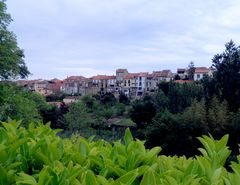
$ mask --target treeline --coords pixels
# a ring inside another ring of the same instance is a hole
[[[212,134],[215,138],[219,138],[226,134],[230,134],[229,144],[234,153],[239,153],[237,144],[240,140],[239,134],[240,128],[240,49],[231,41],[226,44],[226,48],[223,53],[215,55],[212,61],[215,72],[212,77],[205,76],[201,81],[187,84],[163,83],[159,84],[159,92],[153,96],[146,97],[142,100],[138,100],[133,103],[131,114],[131,118],[139,125],[139,131],[136,135],[146,140],[146,145],[149,147],[160,145],[163,149],[163,153],[170,155],[183,155],[192,156],[196,154],[198,146],[196,138],[204,134]],[[142,112],[139,112],[140,107],[143,107]],[[138,119],[140,116],[145,119]]]
[[[153,96],[146,97],[142,100],[136,100],[133,104],[130,113],[130,117],[138,124],[138,129],[135,133],[135,136],[141,139],[145,139],[147,147],[151,148],[155,146],[161,146],[163,149],[163,153],[167,155],[183,155],[192,156],[197,154],[199,145],[198,146],[197,138],[205,134],[210,134],[216,138],[220,138],[225,134],[230,134],[229,144],[234,153],[238,153],[239,134],[240,116],[240,111],[231,111],[230,107],[226,100],[221,101],[215,94],[210,100],[206,101],[203,91],[205,85],[201,83],[177,84],[171,82],[169,83],[160,84],[159,92]],[[168,90],[164,93],[162,87],[167,87]]]

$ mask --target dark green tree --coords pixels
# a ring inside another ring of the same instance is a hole
[[[156,113],[156,109],[152,101],[147,98],[144,100],[136,100],[132,103],[132,107],[129,114],[130,114],[130,118],[136,123],[139,128],[143,128],[144,127],[149,123],[150,123],[152,119],[155,115]]]
[[[191,61],[188,66],[188,79],[190,80],[194,80],[195,66],[193,61]]]
[[[123,93],[121,92],[119,96],[119,103],[124,103],[122,104],[128,105],[130,102],[129,98]]]
[[[215,95],[210,102],[210,105],[208,111],[207,120],[208,118],[209,131],[213,137],[219,138],[222,137],[223,133],[225,132],[225,128],[228,123],[229,113],[227,104],[224,100],[224,102],[220,102],[218,98]]]
[[[162,90],[159,90],[154,96],[155,101],[154,102],[155,107],[157,111],[157,112],[161,112],[165,110],[166,109],[168,109],[169,104],[169,100],[167,96],[166,96]]]
[[[224,52],[220,54],[216,54],[212,60],[213,64],[213,68],[216,70],[214,74],[215,83],[216,87],[218,90],[218,96],[219,96],[221,100],[226,100],[229,105],[230,110],[233,111],[237,111],[240,106],[240,51],[239,46],[238,48],[232,40],[225,45],[225,50]]]
[[[217,95],[215,94],[219,94],[215,84],[216,84],[214,79],[213,78],[206,75],[204,75],[200,82],[202,84],[203,90],[203,97],[204,97],[207,110],[208,110],[208,109],[210,105],[210,103],[213,97]]]
[[[5,0],[1,0],[0,3],[0,79],[6,80],[7,79],[25,78],[26,77],[30,74],[24,61],[24,55],[23,50],[18,47],[16,37],[14,33],[8,30],[8,26],[11,22],[12,21],[11,16],[7,13],[6,12],[6,7]]]
[[[150,148],[157,146],[161,146],[163,150],[162,153],[168,155],[180,155],[184,154],[184,153],[183,149],[184,145],[182,142],[185,136],[184,135],[180,122],[178,122],[178,116],[175,115],[166,110],[165,111],[157,113],[155,117],[153,118],[151,123],[147,126],[146,131],[146,146]]]
[[[117,101],[115,97],[112,93],[107,92],[107,93],[102,94],[100,98],[100,102],[103,104],[110,106],[111,106],[115,105]]]

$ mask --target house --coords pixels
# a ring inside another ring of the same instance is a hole
[[[157,71],[153,71],[153,78],[157,83],[164,82],[170,82],[173,78],[173,72],[172,74],[171,70],[170,70],[166,69],[168,70]]]
[[[182,79],[187,79],[188,77],[188,69],[186,68],[178,68],[177,71],[177,76],[181,77],[179,78]]]
[[[128,70],[126,69],[117,69],[116,72],[116,84],[117,82],[116,86],[120,87],[123,86],[123,82],[125,77],[128,73]]]
[[[195,68],[194,77],[194,81],[198,81],[202,79],[204,75],[212,76],[212,72],[209,68],[205,67],[197,67]]]
[[[78,96],[68,96],[63,99],[63,103],[67,104],[66,105],[76,102],[80,100],[80,97]]]
[[[113,76],[109,76],[105,77],[107,78],[107,92],[115,93],[116,91],[116,76],[112,75]]]
[[[152,74],[148,74],[146,78],[146,83],[145,81],[146,85],[146,92],[147,94],[153,92],[157,89],[157,83],[154,78],[156,74],[154,71]]]
[[[49,83],[48,80],[37,80],[35,81],[34,82],[33,87],[35,92],[37,92],[44,96],[47,96],[53,94],[53,91],[49,89],[48,88]]]
[[[142,96],[144,94],[146,86],[146,82],[148,74],[147,72],[140,72],[139,74],[138,72],[137,78],[137,82],[136,80],[137,84],[137,89],[136,96]]]
[[[137,81],[139,73],[128,73],[124,78],[123,87],[121,91],[122,92],[129,97],[135,96],[137,91]]]
[[[108,86],[108,76],[106,75],[97,75],[90,78],[91,80],[92,78],[92,83],[97,87],[99,88],[99,91],[107,88]]]
[[[70,95],[75,95],[73,94],[81,95],[85,95],[86,78],[82,76],[72,76],[68,77],[64,80],[63,81],[60,89],[62,93],[64,93]]]
[[[173,80],[173,72],[172,74],[171,70],[163,70],[161,71],[153,71],[153,73],[152,74],[148,74],[146,80],[146,92],[152,92],[156,91],[157,88],[158,90],[158,84],[162,82],[171,82],[169,81]]]
[[[48,81],[46,80],[39,79],[37,80],[18,80],[17,83],[19,85],[27,89],[27,90],[34,91],[39,92],[37,93],[44,94],[42,95],[48,94],[47,91],[48,85]]]
[[[60,93],[61,89],[61,87],[62,83],[64,82],[58,79],[53,79],[49,81],[48,82],[48,89],[54,93],[55,94]]]
[[[115,93],[116,91],[116,76],[112,75],[113,76],[103,75],[96,75],[98,76],[94,76],[90,78],[92,81],[92,88],[95,88],[97,92],[101,92],[105,93],[108,92]]]

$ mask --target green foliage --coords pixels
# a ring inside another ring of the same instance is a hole
[[[150,98],[151,97],[148,97],[142,100],[136,100],[132,103],[132,107],[129,113],[130,117],[138,126],[138,127],[142,128],[146,126],[147,124],[151,122],[152,118],[154,117],[156,113],[156,109],[154,105],[154,104]]]
[[[25,64],[24,59],[24,55],[23,50],[20,49],[17,45],[17,43],[16,36],[11,32],[7,29],[8,26],[12,20],[10,15],[6,13],[6,5],[4,0],[1,0],[0,3],[0,57],[0,79],[14,79],[20,77],[20,78],[24,78],[28,76],[30,74]]]
[[[101,95],[100,98],[100,102],[103,104],[112,106],[116,104],[117,101],[115,97],[112,93],[105,93]]]
[[[97,135],[97,137],[104,138],[110,140],[123,137],[124,132],[123,130],[116,133],[114,129],[112,131],[112,125],[118,125],[118,122],[120,127],[130,126],[134,125],[131,120],[126,120],[125,115],[126,106],[124,104],[116,102],[114,106],[108,103],[102,105],[101,101],[89,96],[84,96],[80,101],[73,103],[69,106],[69,110],[64,116],[64,120],[66,127],[70,132],[77,132],[81,135],[88,137],[92,135]],[[124,123],[127,122],[127,124]]]
[[[166,110],[164,112],[160,112],[156,114],[156,115],[153,119],[151,124],[146,128],[146,146],[150,148],[156,146],[161,146],[163,149],[163,153],[167,155],[172,155],[179,154],[179,155],[183,154],[183,153],[180,148],[182,146],[180,142],[183,137],[182,135],[183,129],[181,131],[182,125],[181,127],[181,123],[178,122],[178,118],[173,114]]]
[[[161,112],[164,111],[164,110],[169,108],[169,99],[164,93],[162,90],[160,90],[155,94],[154,99],[155,99],[154,104],[156,108],[157,112]]]
[[[214,136],[218,136],[225,128],[228,123],[229,117],[229,112],[228,107],[226,102],[222,102],[222,103],[215,97],[214,96],[210,102],[208,113],[207,119],[208,118],[209,125],[211,132]]]
[[[40,113],[43,110],[47,110],[50,108],[43,97],[37,93],[29,92],[17,86],[13,83],[0,83],[0,121],[5,121],[9,118],[21,120],[26,126],[29,122],[33,121],[37,121],[42,119]]]
[[[228,140],[228,135],[226,135],[219,140],[215,140],[211,137],[205,136],[198,138],[204,147],[199,149],[202,154],[193,158],[158,155],[162,148],[156,147],[150,150],[146,149],[143,142],[139,140],[134,140],[129,130],[125,130],[124,145],[121,141],[117,141],[111,144],[103,140],[93,141],[90,139],[72,137],[71,139],[62,139],[56,135],[59,130],[51,130],[50,126],[39,124],[36,128],[32,123],[27,130],[20,126],[20,122],[12,121],[7,123],[2,123],[2,127],[0,127],[0,184],[3,185],[13,184],[24,185],[47,185],[70,184],[95,185],[159,185],[182,185],[231,184],[238,184],[240,177],[240,162],[232,162],[231,166],[232,170],[228,171],[224,166],[226,160],[230,154],[230,151],[226,145]]]
[[[165,83],[167,82],[164,82],[159,84],[159,91],[156,96],[157,109],[161,110],[167,108],[170,112],[175,113],[179,113],[183,111],[186,107],[190,106],[195,99],[199,100],[198,101],[202,99],[203,95],[203,88],[201,84],[197,83],[192,83],[178,84],[171,82]]]
[[[240,93],[240,72],[239,74],[240,68],[240,51],[239,47],[236,46],[232,40],[226,44],[225,47],[226,48],[224,52],[220,54],[216,54],[212,60],[213,64],[213,66],[215,69],[214,77],[213,79],[216,87],[219,91],[218,95],[221,100],[226,100],[229,105],[230,109],[233,111],[237,111],[240,106]]]
[[[93,119],[89,113],[88,110],[83,103],[84,102],[79,101],[79,102],[72,103],[69,108],[69,112],[66,114],[65,115],[65,119],[69,129],[72,131],[89,127],[93,124],[94,124],[94,120]]]
[[[124,103],[122,104],[128,105],[130,102],[129,98],[123,93],[120,93],[119,98],[119,103]]]
[[[201,131],[207,130],[207,122],[206,118],[207,118],[206,114],[206,110],[205,105],[203,101],[199,102],[198,102],[195,100],[190,107],[186,108],[182,114],[181,117],[181,121],[187,126],[191,126],[192,130],[192,132],[197,133],[201,135],[202,135]]]

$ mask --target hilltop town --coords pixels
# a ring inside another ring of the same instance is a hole
[[[17,81],[18,84],[27,88],[30,90],[35,91],[45,96],[62,93],[62,94],[69,95],[70,102],[74,101],[74,97],[77,97],[87,95],[93,95],[99,93],[104,93],[108,92],[114,94],[115,98],[121,93],[123,93],[130,98],[134,98],[138,97],[155,92],[160,82],[168,82],[173,80],[177,83],[188,83],[194,81],[198,81],[202,79],[204,75],[212,76],[213,69],[205,67],[195,67],[191,78],[189,77],[190,69],[186,68],[178,68],[176,73],[174,73],[168,69],[160,71],[153,71],[152,73],[144,72],[135,73],[131,73],[126,69],[117,69],[116,74],[111,76],[105,75],[98,75],[88,78],[81,76],[70,76],[63,80],[54,79],[50,80],[21,80]]]

